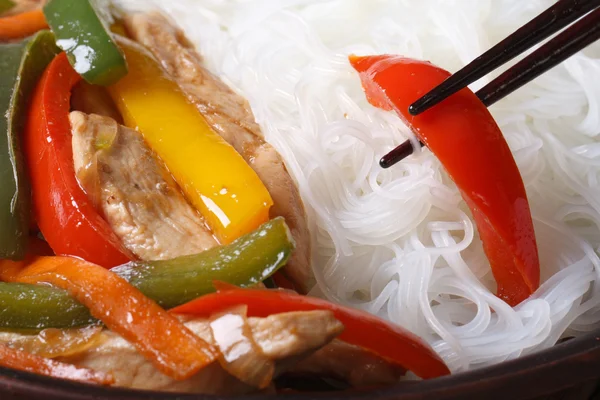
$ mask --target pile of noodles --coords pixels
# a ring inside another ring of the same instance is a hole
[[[312,294],[363,309],[406,327],[426,339],[455,371],[488,365],[552,346],[560,337],[589,331],[600,326],[600,141],[600,44],[596,44],[490,108],[513,152],[525,182],[534,219],[541,263],[542,285],[533,297],[513,309],[494,296],[495,283],[468,209],[436,158],[427,149],[387,171],[378,168],[379,157],[412,135],[395,114],[370,107],[365,98],[358,77],[347,62],[348,54],[392,53],[430,61],[454,72],[551,4],[551,0],[265,0],[261,1],[241,0],[119,0],[128,9],[159,7],[175,19],[203,56],[207,66],[247,97],[268,141],[281,153],[303,196],[313,234],[314,270],[319,282]],[[482,87],[484,79],[472,88]]]

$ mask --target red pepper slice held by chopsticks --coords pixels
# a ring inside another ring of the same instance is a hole
[[[472,212],[498,287],[497,295],[513,307],[527,298],[539,287],[540,271],[536,240],[528,200],[519,170],[500,129],[485,106],[472,91],[466,88],[453,95],[438,105],[417,116],[409,115],[408,108],[412,103],[449,77],[450,73],[429,63],[391,55],[361,57],[350,56],[350,63],[359,72],[362,84],[368,99],[372,105],[383,109],[396,111],[415,134],[437,157],[460,190],[464,199]]]
[[[370,351],[387,360],[415,373],[425,379],[447,375],[451,372],[438,355],[420,338],[401,327],[365,312],[335,304],[321,299],[297,294],[287,290],[243,289],[227,284],[215,283],[218,292],[206,295],[171,310],[172,313],[188,314],[205,318],[239,305],[247,305],[247,317],[266,317],[270,315],[287,312],[300,311],[327,310],[332,311],[337,319],[344,324],[345,329],[339,337],[342,340]]]
[[[69,118],[71,88],[82,79],[70,65],[65,53],[60,53],[48,66],[34,91],[31,101],[24,137],[26,161],[30,176],[33,198],[34,216],[43,235],[56,254],[76,256],[107,268],[123,264],[134,258],[124,247],[108,223],[103,219],[78,183],[74,169],[71,141],[71,129]]]

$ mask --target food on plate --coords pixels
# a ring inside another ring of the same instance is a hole
[[[327,53],[310,35],[272,36],[273,44],[253,53],[247,49],[266,40],[262,31],[228,48],[223,42],[248,28],[206,30],[216,38],[206,50],[182,11],[202,6],[184,1],[154,9],[146,2],[85,0],[0,0],[0,134],[0,341],[0,366],[84,383],[147,390],[225,395],[289,391],[288,379],[318,379],[331,388],[366,388],[397,383],[404,379],[433,379],[522,352],[523,347],[486,350],[490,326],[515,328],[515,338],[525,329],[522,322],[543,306],[540,293],[546,290],[542,242],[534,229],[534,204],[524,182],[527,175],[492,115],[468,88],[416,118],[408,115],[408,105],[450,75],[443,69],[416,59],[382,54],[367,47],[346,48],[331,59],[314,55]],[[391,171],[372,170],[377,154],[366,144],[378,140],[379,152],[389,146],[391,126],[424,142],[431,152],[406,161]],[[330,87],[316,85],[293,65],[314,57],[307,69],[339,80]],[[257,53],[270,57],[279,52],[285,55],[277,64],[245,59]],[[388,188],[397,186],[405,193],[432,198],[419,204]],[[408,218],[418,227],[398,233],[389,226],[405,224]],[[558,339],[549,329],[540,341]],[[483,249],[469,245],[476,233]],[[469,270],[462,255],[481,270]],[[404,179],[433,169],[412,182]],[[482,346],[466,353],[462,346]],[[227,67],[219,70],[218,56]],[[289,50],[299,45],[301,55]]]
[[[1,228],[8,249],[0,264],[3,311],[2,326],[9,330],[0,339],[4,353],[0,365],[56,377],[134,388],[207,393],[243,393],[271,388],[275,379],[300,364],[293,373],[334,377],[355,386],[396,382],[408,369],[424,379],[449,374],[448,368],[425,342],[401,328],[371,315],[279,289],[243,290],[231,285],[256,286],[278,272],[297,290],[306,293],[313,285],[309,236],[303,202],[279,154],[264,139],[246,101],[202,66],[202,61],[167,19],[157,14],[129,16],[121,23],[110,18],[110,10],[93,1],[79,1],[74,9],[68,1],[49,0],[43,8],[52,32],[44,30],[19,44],[3,44],[2,55],[13,56],[8,87],[17,86],[25,74],[31,88],[5,92],[11,124],[5,129],[14,149],[2,159],[12,167],[13,191],[21,196],[18,212],[6,203],[3,210],[12,223]],[[356,371],[374,366],[383,375],[358,377]],[[336,368],[334,359],[344,360],[357,359],[346,368]],[[42,331],[38,334],[17,332],[24,329]],[[328,351],[326,363],[320,350]]]

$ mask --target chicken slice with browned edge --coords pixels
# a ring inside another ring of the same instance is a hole
[[[220,362],[214,362],[187,380],[176,381],[159,372],[153,365],[137,352],[134,346],[116,334],[106,330],[94,342],[95,346],[84,348],[80,351],[65,357],[58,357],[60,361],[95,370],[113,374],[117,386],[150,390],[216,394],[222,395],[247,393],[257,389],[246,384],[229,374]],[[250,318],[246,320],[259,352],[268,360],[275,363],[275,377],[283,373],[297,362],[309,356],[327,344],[342,332],[344,326],[328,311],[311,311],[278,314],[263,318]],[[203,319],[186,321],[185,326],[208,343],[228,342],[227,331],[222,332],[215,338],[216,332],[211,326],[211,322]],[[0,343],[7,344],[22,342],[25,335],[5,332],[0,334]],[[246,374],[252,374],[255,366],[248,364]]]
[[[270,217],[283,216],[291,231],[296,243],[296,250],[283,270],[299,291],[306,293],[314,284],[314,277],[311,267],[310,237],[303,203],[296,186],[279,154],[270,144],[266,143],[247,102],[219,79],[202,66],[201,59],[179,30],[174,27],[161,14],[138,14],[127,17],[125,21],[128,32],[135,40],[150,49],[167,71],[178,83],[215,131],[219,134],[240,153],[257,174],[268,190],[274,202],[270,213]]]
[[[112,118],[75,111],[69,115],[73,134],[72,141],[75,170],[80,183],[92,201],[127,248],[143,260],[159,260],[200,253],[218,244],[199,213],[187,201],[164,165],[147,145],[139,132],[120,125]]]

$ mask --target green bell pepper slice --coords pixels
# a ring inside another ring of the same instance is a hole
[[[75,326],[83,326],[91,324],[97,321],[90,315],[88,309],[72,298],[64,290],[50,287],[25,284],[0,282],[0,328],[15,330],[40,330],[48,328],[69,328]]]
[[[25,256],[30,214],[30,191],[20,143],[20,137],[23,131],[27,116],[27,103],[36,84],[48,64],[60,51],[55,44],[55,36],[49,31],[45,30],[20,43],[4,44],[0,45],[0,185],[0,258],[19,260]]]
[[[43,12],[49,25],[57,38],[57,43],[67,54],[70,62],[74,69],[89,83],[98,85],[107,86],[115,83],[127,74],[127,63],[121,50],[114,40],[108,26],[112,20],[107,3],[95,0],[49,0],[43,8]]]
[[[244,287],[250,287],[268,278],[286,263],[295,246],[291,235],[283,218],[279,217],[264,224],[255,231],[241,237],[228,245],[216,247],[196,255],[184,256],[170,260],[146,262],[142,261],[133,262],[111,269],[164,308],[172,308],[209,293],[214,292],[213,281],[217,280]],[[36,330],[50,328],[67,328],[87,325],[94,322],[88,310],[74,299],[64,290],[41,286],[11,283],[0,283],[0,328],[14,330]]]

